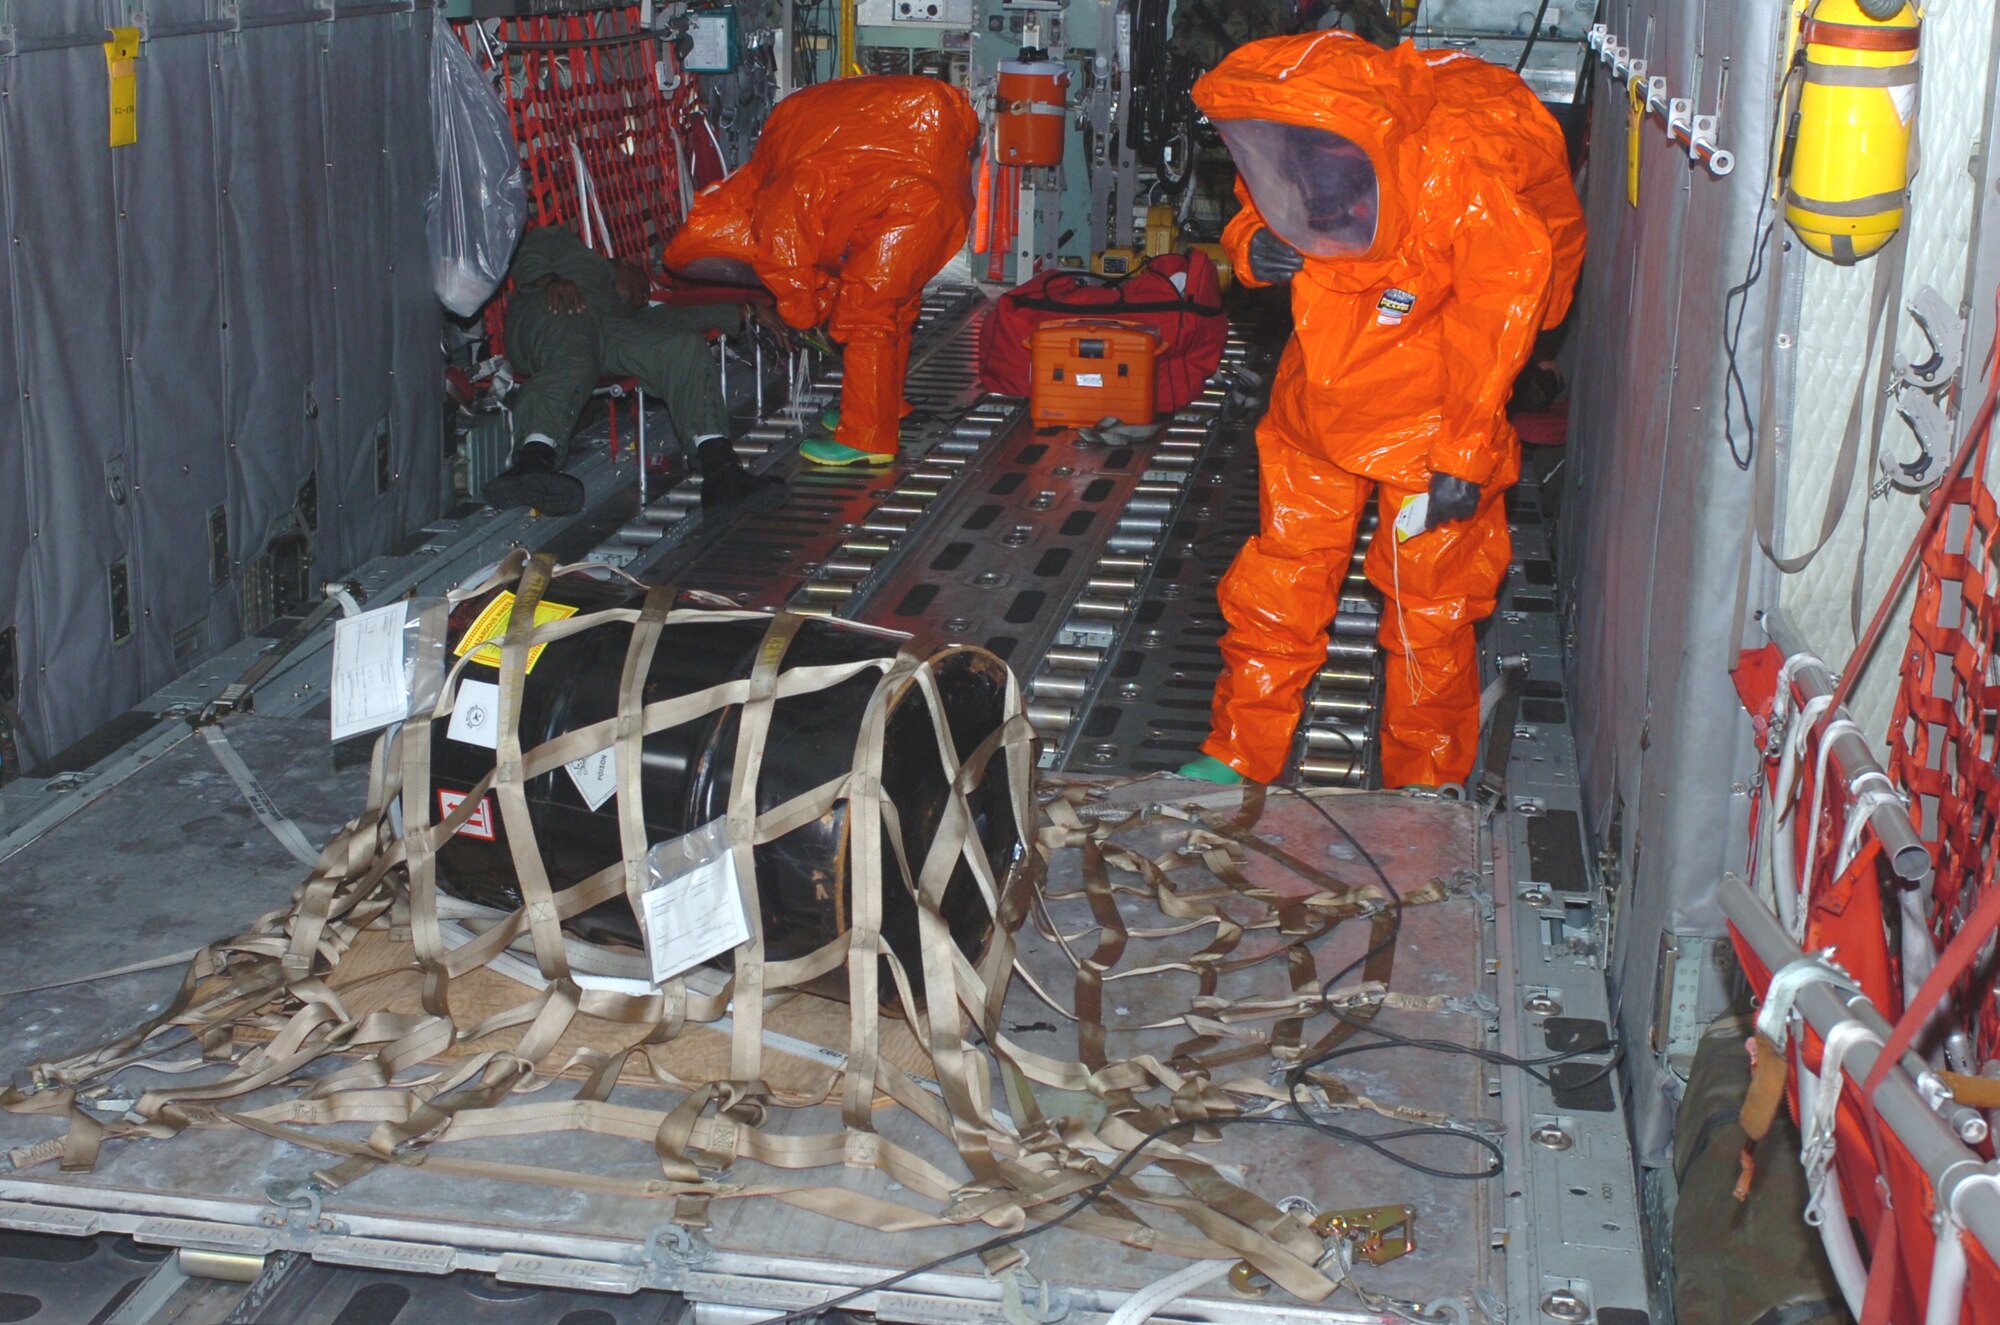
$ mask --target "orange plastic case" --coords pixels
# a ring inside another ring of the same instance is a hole
[[[1034,427],[1093,425],[1110,416],[1126,423],[1151,423],[1154,418],[1156,360],[1163,347],[1153,329],[1107,319],[1067,319],[1042,323],[1029,338],[1031,366],[1030,414]]]

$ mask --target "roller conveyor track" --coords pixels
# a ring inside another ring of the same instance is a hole
[[[1339,611],[1329,631],[1328,660],[1309,687],[1291,765],[1300,781],[1311,785],[1355,787],[1373,785],[1377,780],[1376,733],[1381,691],[1381,658],[1377,635],[1382,613],[1382,600],[1363,574],[1362,562],[1377,530],[1372,508],[1363,521],[1342,590]]]
[[[858,532],[898,537],[901,531],[885,530],[884,492],[922,486],[942,468],[949,479],[954,469],[929,462],[947,437],[989,439],[1019,412],[1019,403],[998,402],[956,417],[975,402],[973,361],[979,292],[970,286],[937,286],[925,296],[905,391],[916,411],[904,426],[902,456],[883,469],[824,469],[802,464],[795,446],[805,424],[839,398],[839,366],[821,363],[807,380],[766,392],[776,403],[739,433],[736,450],[750,468],[788,478],[790,499],[778,510],[711,520],[700,512],[700,478],[692,476],[656,498],[596,548],[592,558],[621,565],[639,578],[709,590],[752,608],[801,607],[800,590]]]
[[[1232,332],[1223,369],[1197,399],[1141,442],[1092,441],[1071,430],[1032,430],[1023,401],[978,393],[975,342],[985,303],[972,287],[943,286],[927,295],[905,389],[913,408],[898,461],[883,469],[820,469],[800,463],[795,447],[802,425],[839,397],[838,365],[823,365],[806,381],[766,391],[774,406],[744,429],[737,448],[751,468],[787,475],[791,499],[779,510],[715,519],[700,514],[698,481],[685,481],[624,522],[609,514],[592,527],[610,533],[593,554],[647,580],[720,594],[743,606],[836,616],[910,633],[925,647],[972,642],[1005,657],[1022,678],[1049,768],[1098,772],[1171,770],[1198,752],[1220,663],[1215,584],[1258,520],[1254,427],[1263,404],[1255,389],[1271,358]],[[1360,574],[1358,548],[1323,668],[1309,693],[1288,776],[1320,785],[1367,785],[1373,766],[1379,601]]]

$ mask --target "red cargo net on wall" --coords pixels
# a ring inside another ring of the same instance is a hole
[[[1936,861],[1929,929],[1940,948],[1958,933],[1996,882],[1996,832],[2000,827],[2000,669],[2000,564],[1995,561],[2000,534],[2000,503],[1979,475],[1987,469],[1987,447],[1983,444],[1973,458],[1970,475],[1954,480],[1935,497],[1949,506],[1939,533],[1923,551],[1891,738],[1890,776],[1913,796],[1912,811]],[[1956,1015],[1982,1062],[2000,1059],[2000,1022],[1990,990],[1957,1000]]]
[[[1744,655],[1735,678],[1767,754],[1767,779],[1758,803],[1752,883],[1806,953],[1828,952],[1832,965],[1802,956],[1780,979],[1737,934],[1745,969],[1767,1008],[1785,981],[1825,980],[1863,995],[1894,1029],[1883,1035],[1845,1024],[1843,1049],[1870,1039],[1887,1044],[1866,1079],[1834,1062],[1818,1032],[1800,1025],[1781,1049],[1762,1039],[1761,1051],[1781,1053],[1790,1070],[1788,1097],[1806,1138],[1805,1161],[1824,1240],[1862,1325],[1923,1321],[2000,1325],[2000,1273],[1992,1252],[1948,1218],[1969,1174],[1993,1186],[1994,1141],[1977,1111],[1992,1107],[1999,1083],[1972,1075],[2000,1058],[1992,937],[2000,927],[2000,571],[2000,503],[1990,485],[1990,435],[2000,377],[1989,365],[1993,386],[1937,491],[1904,570],[1915,575],[1914,606],[1898,660],[1900,686],[1888,739],[1887,776],[1866,756],[1844,762],[1834,743],[1854,728],[1830,669],[1803,652],[1786,658],[1774,647]],[[1959,1159],[1943,1168],[1952,1201],[1940,1201],[1936,1146],[1928,1167],[1877,1113],[1878,1089],[1912,1047],[1937,1068],[1919,1083],[1952,1133]],[[1928,898],[1890,858],[1900,849],[1920,856],[1919,841],[1935,864]],[[1886,606],[1843,673],[1856,673],[1892,610]],[[1903,820],[1901,842],[1884,843],[1884,820]]]
[[[593,247],[648,264],[685,217],[694,156],[707,161],[707,174],[720,175],[721,161],[698,151],[699,98],[694,77],[679,68],[669,49],[640,24],[638,7],[501,19],[491,36],[476,22],[454,25],[460,39],[496,81],[522,158],[531,211],[529,226],[560,225],[573,229]],[[598,393],[610,397],[611,454],[620,451],[616,400],[633,397],[635,418],[644,410],[632,378],[607,378]],[[502,354],[511,279],[485,308],[483,320],[493,354]]]
[[[525,167],[534,225],[563,224],[581,230],[585,204],[579,193],[577,158],[581,157],[586,185],[594,195],[592,232],[601,216],[616,255],[643,258],[673,235],[684,215],[688,158],[697,140],[698,103],[693,78],[670,65],[665,77],[674,87],[663,92],[658,60],[672,58],[640,24],[637,7],[589,12],[503,19],[495,36],[508,56],[509,76],[502,90]],[[479,34],[462,29],[476,56],[483,53]]]

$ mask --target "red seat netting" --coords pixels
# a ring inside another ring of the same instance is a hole
[[[1900,680],[1888,742],[1890,779],[1909,793],[1913,818],[1935,861],[1928,938],[1942,950],[1996,883],[1996,822],[2000,814],[2000,614],[2000,503],[1989,483],[1990,436],[1979,442],[1964,473],[1928,499],[1949,507],[1920,551],[1909,633],[1900,658]],[[1904,989],[1896,934],[1899,884],[1885,868],[1880,844],[1869,832],[1858,855],[1843,872],[1834,870],[1836,847],[1853,807],[1846,787],[1831,779],[1817,822],[1803,808],[1812,804],[1814,759],[1807,755],[1790,831],[1799,861],[1817,838],[1816,867],[1807,886],[1804,950],[1830,950],[1887,1020],[1894,1023],[1904,1011]],[[1920,1320],[1928,1299],[1937,1193],[1900,1140],[1883,1129],[1883,1166],[1878,1169],[1856,1089],[1842,1095],[1835,1165],[1846,1208],[1863,1238],[1876,1227],[1885,1190],[1896,1213],[1897,1246],[1889,1319]],[[1993,962],[1986,962],[1961,982],[1943,1014],[1972,1038],[1978,1062],[2000,1058],[2000,1008],[1995,1007]],[[2000,1325],[2000,1273],[1985,1249],[1968,1241],[1969,1278],[1960,1319],[1978,1325]],[[1744,655],[1736,682],[1764,740],[1782,659],[1770,648]],[[1766,989],[1770,975],[1740,941],[1736,944],[1754,988]],[[1808,1031],[1803,1052],[1808,1064],[1819,1064],[1822,1044]],[[1993,1142],[1975,1148],[1990,1159]],[[1772,812],[1767,796],[1757,812]]]
[[[576,225],[581,209],[570,144],[580,149],[617,254],[644,259],[673,235],[682,218],[683,143],[693,141],[688,129],[695,102],[693,77],[682,74],[672,93],[662,93],[655,61],[660,45],[640,26],[637,8],[504,19],[497,35],[519,62],[507,90],[509,116],[527,169],[533,223]]]
[[[1949,485],[1935,499],[1951,504],[1938,535],[1923,552],[1891,734],[1890,777],[1911,793],[1913,814],[1936,862],[1931,923],[1933,939],[1942,947],[1995,881],[1995,825],[2000,812],[2000,768],[1995,768],[1996,740],[2000,740],[2000,568],[1994,549],[2000,538],[2000,505],[1982,478],[1986,458],[1984,446],[1971,465],[1972,474]],[[1982,1061],[2000,1058],[2000,1022],[1989,990],[1962,990],[1956,1014]]]
[[[698,105],[694,77],[681,73],[672,93],[662,93],[655,61],[661,46],[641,27],[637,7],[582,13],[501,19],[495,35],[508,61],[507,77],[499,86],[522,158],[531,212],[529,226],[560,225],[582,232],[582,208],[572,143],[581,154],[616,255],[648,261],[681,223],[685,143],[694,140],[690,130]],[[502,353],[506,308],[511,282],[488,304],[483,318],[495,353]],[[486,45],[468,24],[457,24],[458,36],[484,68],[489,66]]]

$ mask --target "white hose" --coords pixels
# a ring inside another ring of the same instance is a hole
[[[1235,1261],[1225,1259],[1198,1261],[1135,1292],[1125,1300],[1107,1320],[1105,1325],[1143,1325],[1158,1312],[1179,1298],[1227,1272]]]
[[[1925,1316],[1925,1325],[1960,1325],[1967,1274],[1967,1257],[1960,1228],[1948,1214],[1939,1221]]]
[[[1867,1287],[1868,1270],[1856,1244],[1837,1176],[1829,1174],[1817,1197],[1822,1218],[1818,1226],[1821,1239],[1834,1275],[1852,1316],[1860,1320]],[[1797,1060],[1797,1067],[1803,1131],[1811,1131],[1813,1102],[1819,1094],[1819,1080],[1806,1065],[1801,1052]]]

